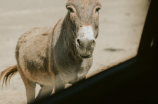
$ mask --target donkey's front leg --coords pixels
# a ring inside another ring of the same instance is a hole
[[[58,76],[56,76],[55,81],[55,93],[64,89],[66,84],[64,83],[63,82]]]

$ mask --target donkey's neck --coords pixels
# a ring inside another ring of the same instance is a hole
[[[82,59],[78,57],[78,54],[76,50],[75,41],[75,34],[73,32],[71,24],[69,21],[68,14],[62,21],[61,26],[59,28],[61,29],[55,29],[55,31],[60,31],[59,34],[53,34],[55,35],[59,35],[58,39],[57,40],[55,45],[54,46],[54,57],[56,61],[56,64],[60,64],[60,66],[67,67],[65,66],[69,66],[69,64],[74,65],[78,65],[82,63]]]

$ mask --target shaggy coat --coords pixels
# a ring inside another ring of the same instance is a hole
[[[17,72],[19,72],[24,83],[26,88],[27,104],[35,100],[35,89],[36,83],[41,85],[41,89],[36,99],[38,99],[44,96],[50,95],[54,87],[55,92],[59,90],[64,89],[65,85],[69,83],[72,84],[85,78],[88,72],[92,65],[92,61],[93,57],[92,56],[95,45],[95,39],[97,38],[99,29],[99,9],[102,7],[98,0],[68,0],[66,7],[69,10],[65,18],[59,20],[54,27],[34,28],[24,33],[19,39],[16,48],[15,54],[17,62],[17,65],[8,68],[1,73],[0,79],[4,76],[3,82],[7,82],[8,79]]]

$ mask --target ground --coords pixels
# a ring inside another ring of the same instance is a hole
[[[103,7],[100,12],[100,29],[99,36],[97,40],[97,44],[94,53],[94,60],[93,65],[88,74],[87,73],[87,78],[110,67],[118,64],[128,59],[135,56],[137,53],[138,48],[142,32],[150,1],[151,0],[100,0]],[[67,11],[65,7],[66,0],[13,0],[15,1],[8,0],[0,1],[0,72],[8,67],[16,64],[15,55],[15,47],[18,39],[21,34],[33,27],[37,27],[50,26],[55,24],[58,20],[66,15]],[[16,74],[11,80],[9,87],[4,87],[3,91],[0,82],[0,104],[26,104],[25,88],[19,74]],[[40,88],[38,86],[37,90]]]

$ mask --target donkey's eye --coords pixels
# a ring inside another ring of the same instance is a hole
[[[100,9],[101,8],[96,8],[95,13],[98,14]]]
[[[70,13],[74,13],[74,10],[72,8],[68,7],[67,9],[68,9]]]

